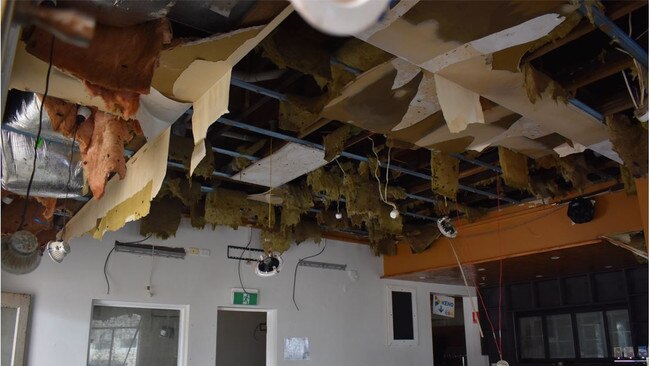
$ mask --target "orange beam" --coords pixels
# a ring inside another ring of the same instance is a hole
[[[647,246],[648,240],[648,219],[649,221],[648,212],[648,178],[646,177],[635,179],[636,193],[638,199],[638,203],[640,210],[646,244]]]
[[[590,223],[574,225],[566,215],[567,205],[547,205],[535,207],[527,207],[523,205],[509,207],[497,212],[491,212],[484,218],[475,223],[457,222],[459,235],[453,242],[462,263],[477,263],[592,243],[599,240],[598,236],[641,230],[645,228],[637,196],[629,196],[624,192],[620,191],[593,197],[596,201],[596,215]],[[442,237],[435,242],[429,250],[419,254],[413,254],[407,244],[399,244],[397,254],[393,256],[384,256],[384,276],[388,277],[422,271],[457,266],[446,238]],[[644,212],[647,218],[647,200]]]

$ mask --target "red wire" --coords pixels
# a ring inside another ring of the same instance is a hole
[[[487,319],[491,329],[496,348],[500,355],[502,354],[501,352],[501,348],[498,341],[497,342],[496,336],[495,329],[492,321],[482,296],[477,285],[476,286],[475,274],[474,276],[473,272],[471,277],[477,294],[479,298]]]

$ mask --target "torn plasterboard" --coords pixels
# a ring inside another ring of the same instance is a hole
[[[223,60],[209,61],[190,59],[190,63],[173,82],[172,91],[175,97],[193,103],[192,129],[195,147],[190,164],[190,176],[195,168],[205,155],[205,150],[204,142],[208,128],[213,123],[227,111],[231,68],[236,64],[267,36],[294,10],[290,4],[275,18],[252,37],[244,37],[239,44],[232,48],[230,52]],[[176,54],[183,55],[182,46]],[[154,85],[156,85],[156,75],[154,75]],[[161,58],[168,56],[163,54]],[[188,56],[176,56],[185,58]],[[176,95],[177,91],[181,95]]]
[[[485,123],[482,107],[480,101],[480,96],[476,93],[466,89],[440,75],[435,75],[435,88],[438,92],[438,99],[447,125],[451,133],[457,133],[463,131],[469,124],[478,123]]]
[[[560,157],[564,157],[572,154],[581,153],[585,151],[586,147],[578,143],[574,142],[570,145],[567,141],[563,144],[558,146],[553,149],[558,155]]]
[[[140,107],[136,116],[148,141],[154,139],[178,118],[183,112],[189,108],[189,104],[180,103],[167,98],[151,88],[149,95],[140,95]],[[10,88],[26,91],[31,91],[42,94],[45,90],[43,81],[46,77],[48,64],[26,52],[23,43],[19,43],[16,53],[14,66],[11,77]],[[77,104],[95,107],[102,111],[114,114],[106,105],[102,98],[98,96],[91,96],[81,81],[52,67],[49,84],[48,95]],[[121,116],[118,112],[116,115]]]
[[[421,121],[425,118],[441,110],[440,102],[437,96],[434,74],[424,72],[423,77],[418,87],[417,93],[412,99],[406,112],[399,123],[394,128],[393,126],[392,131],[395,131],[407,128]],[[395,80],[397,81],[397,76]]]
[[[166,97],[152,87],[149,95],[140,95],[140,107],[135,117],[139,122],[147,141],[151,141],[158,136],[176,121],[184,112],[188,110],[191,105],[188,103],[183,103],[177,102]]]
[[[483,51],[487,49],[494,53],[500,47],[510,47],[519,42],[525,43],[531,40],[530,31],[517,30],[516,34],[501,32],[515,27],[532,19],[551,13],[564,15],[577,8],[561,2],[545,1],[532,2],[504,1],[471,1],[457,2],[421,1],[414,4],[411,1],[398,10],[391,9],[375,27],[355,36],[375,46],[402,58],[416,65],[422,65],[442,54],[462,46],[466,48],[477,47]],[[499,37],[477,43],[470,46],[470,42],[479,40],[495,33],[501,33]],[[536,23],[537,28],[545,26],[552,20],[548,19],[540,23]]]
[[[422,64],[421,67],[431,72],[436,72],[450,65],[483,55],[489,54],[516,46],[534,41],[548,34],[565,20],[565,17],[559,14],[552,13],[540,16],[513,27],[470,42],[436,57]]]
[[[149,212],[150,202],[157,194],[160,189],[167,170],[167,160],[169,145],[170,129],[167,129],[154,140],[146,143],[127,163],[128,174],[121,182],[116,175],[106,184],[104,196],[101,200],[92,199],[82,207],[66,225],[65,240],[81,236],[91,231],[94,237],[99,238],[108,230],[117,230],[127,222],[136,220],[145,215]]]
[[[479,57],[453,65],[439,72],[443,76],[470,90],[474,91],[485,97],[526,118],[537,122],[544,130],[556,132],[563,136],[586,146],[600,143],[609,139],[606,126],[586,113],[575,108],[565,103],[557,101],[546,95],[542,95],[534,105],[527,96],[524,84],[524,74],[502,70],[492,70],[487,57]],[[601,154],[615,161],[617,155],[612,151],[602,150]]]
[[[400,58],[395,58],[390,62],[397,71],[397,74],[395,78],[391,89],[394,90],[402,87],[412,80],[418,73],[422,72],[422,69],[415,65],[407,61]]]
[[[296,178],[315,170],[328,163],[324,158],[324,152],[321,150],[293,143],[288,143],[277,151],[270,155],[258,161],[232,177],[233,180],[245,182],[274,188],[291,181]]]

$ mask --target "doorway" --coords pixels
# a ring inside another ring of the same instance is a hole
[[[467,366],[467,356],[465,336],[463,298],[461,297],[454,297],[436,294],[431,294],[430,298],[431,302],[432,322],[432,334],[434,366]],[[447,308],[440,305],[442,301]]]
[[[275,327],[275,312],[271,311],[243,308],[219,308],[217,318],[217,335],[216,366],[274,366],[272,352],[275,348],[275,337],[274,333]]]

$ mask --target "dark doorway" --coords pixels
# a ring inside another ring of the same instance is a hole
[[[435,366],[466,366],[467,362],[464,324],[463,297],[454,297],[454,312],[453,317],[439,315],[433,310],[435,294],[431,294],[430,298],[431,302],[432,320],[433,355]]]
[[[217,322],[217,337],[216,366],[255,366],[266,365],[267,314],[266,312],[260,311],[241,311],[219,310]]]

